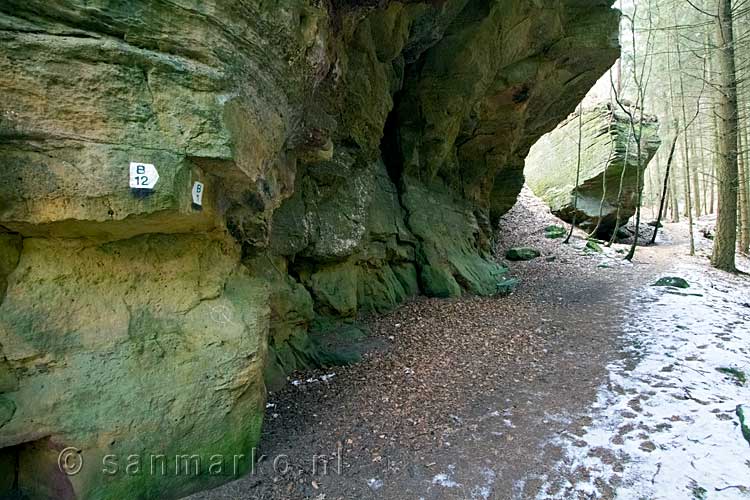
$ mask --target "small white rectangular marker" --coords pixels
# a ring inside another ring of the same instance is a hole
[[[154,188],[159,179],[159,175],[156,167],[152,164],[134,162],[130,162],[130,174],[129,187],[136,189],[146,189],[150,190]]]
[[[193,185],[192,192],[192,200],[195,205],[202,206],[202,201],[204,190],[204,184],[200,182],[196,181]]]

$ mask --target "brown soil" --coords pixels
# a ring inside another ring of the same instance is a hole
[[[665,268],[673,251],[666,246],[639,249],[634,264],[624,263],[614,249],[608,249],[609,258],[582,250],[584,234],[577,232],[570,245],[544,237],[543,227],[560,223],[525,190],[520,202],[503,219],[496,248],[501,257],[510,246],[532,246],[543,253],[533,261],[509,263],[513,275],[522,279],[518,290],[510,296],[493,298],[466,297],[452,300],[418,298],[387,315],[368,321],[372,334],[387,343],[387,348],[368,353],[361,364],[296,375],[301,383],[272,394],[258,455],[264,455],[251,474],[217,489],[193,496],[197,499],[310,499],[323,500],[365,498],[398,499],[523,498],[534,489],[534,473],[544,474],[560,458],[560,450],[548,445],[550,438],[561,433],[580,435],[586,419],[566,417],[579,414],[595,400],[596,390],[606,379],[606,363],[623,354],[617,346],[625,303],[631,291],[649,281]],[[321,382],[320,376],[334,373],[333,377]],[[328,457],[327,472],[324,468],[321,456]],[[518,489],[524,478],[524,494]]]

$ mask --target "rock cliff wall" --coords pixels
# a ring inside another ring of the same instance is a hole
[[[578,161],[579,116],[577,111],[551,132],[540,139],[532,148],[526,160],[525,176],[530,188],[549,205],[553,213],[564,220],[572,222],[575,216],[576,224],[588,231],[596,229],[599,237],[608,238],[617,227],[625,225],[636,212],[639,180],[642,188],[645,183],[644,171],[660,146],[659,127],[656,116],[644,115],[642,129],[638,122],[640,118],[640,110],[635,108],[629,109],[635,123],[635,134],[631,128],[630,117],[619,107],[614,109],[610,104],[601,104],[589,109],[584,109],[580,122],[581,130],[581,159],[578,185],[576,189],[576,172]],[[640,158],[636,135],[641,134]],[[575,201],[576,190],[578,197]]]
[[[383,312],[419,292],[439,296],[507,291],[505,268],[490,257],[493,222],[513,203],[523,181],[523,160],[534,141],[566,116],[618,54],[616,13],[608,0],[449,0],[430,2],[349,2],[341,0],[203,1],[6,0],[0,7],[0,280],[0,488],[20,488],[34,495],[61,498],[173,497],[232,478],[249,468],[249,450],[258,440],[267,384],[273,388],[295,367],[351,361],[357,353],[336,348],[357,336],[347,321],[363,311]],[[70,446],[84,462],[80,471],[69,476],[58,468],[58,453]],[[131,163],[154,165],[160,178],[131,180]],[[200,474],[185,473],[175,461],[182,453],[200,457]],[[147,469],[152,454],[165,454],[169,463],[165,475]],[[125,467],[131,454],[145,460],[137,474]],[[197,182],[204,190],[200,205],[191,196]]]

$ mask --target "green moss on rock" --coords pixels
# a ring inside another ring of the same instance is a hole
[[[748,418],[745,407],[742,405],[737,405],[736,409],[736,413],[738,417],[740,426],[741,433],[745,441],[750,445],[750,426],[748,423]]]
[[[566,236],[567,230],[561,226],[553,225],[545,227],[544,231],[547,238],[552,239],[558,239]]]
[[[360,312],[385,312],[419,291],[436,296],[509,293],[516,284],[489,251],[498,216],[511,207],[523,183],[523,159],[530,145],[573,109],[579,98],[616,57],[617,13],[605,2],[574,0],[546,6],[539,2],[456,0],[437,2],[395,2],[331,10],[311,0],[193,2],[188,10],[172,3],[9,0],[1,5],[0,90],[4,97],[0,128],[0,151],[8,167],[0,174],[0,226],[18,234],[0,233],[0,422],[0,442],[19,445],[46,483],[23,478],[42,496],[62,484],[68,494],[91,498],[174,497],[231,479],[250,465],[245,462],[231,474],[158,477],[117,475],[111,479],[88,467],[73,479],[56,480],[55,446],[77,446],[92,465],[108,454],[191,451],[205,463],[212,453],[242,453],[257,443],[267,387],[279,388],[293,369],[353,362],[371,342],[352,321]],[[129,161],[155,163],[160,182],[150,194],[131,192],[126,182]],[[193,207],[190,192],[194,181],[205,183],[203,206]]]
[[[539,257],[541,254],[538,250],[528,247],[515,247],[507,250],[505,255],[506,259],[513,261],[527,261],[532,260]]]
[[[585,251],[589,251],[597,253],[601,253],[604,251],[603,250],[599,243],[591,239],[588,239],[584,248]]]
[[[8,289],[0,310],[0,341],[7,364],[23,378],[2,397],[16,407],[11,419],[0,428],[1,442],[20,442],[52,435],[56,443],[81,449],[86,459],[76,489],[82,497],[117,498],[116,492],[136,487],[125,473],[111,477],[101,477],[101,456],[108,454],[123,456],[151,451],[158,454],[188,450],[192,453],[246,453],[248,445],[257,442],[265,399],[262,378],[269,313],[267,288],[239,265],[236,245],[219,237],[154,235],[100,245],[87,242],[26,239],[16,270],[8,277]],[[220,482],[204,472],[187,483],[182,477],[146,478],[141,486],[150,491],[185,493]]]
[[[676,277],[662,277],[655,282],[653,286],[675,287],[685,289],[690,287],[690,284],[684,278]]]
[[[430,189],[414,179],[406,178],[404,182],[403,204],[408,214],[407,223],[418,240],[418,259],[421,287],[426,294],[441,297],[460,296],[462,289],[480,295],[491,295],[496,293],[498,283],[507,271],[505,267],[493,261],[486,248],[486,237],[470,205],[464,201],[455,198],[446,190],[438,186]]]

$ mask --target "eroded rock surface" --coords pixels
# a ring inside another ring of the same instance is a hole
[[[173,497],[232,478],[245,471],[260,428],[266,385],[277,387],[294,368],[340,360],[327,333],[364,311],[384,312],[418,292],[439,296],[498,293],[506,285],[505,268],[490,255],[493,224],[513,203],[523,183],[523,160],[534,141],[564,118],[618,54],[617,16],[609,1],[447,0],[443,2],[321,2],[316,0],[131,2],[9,0],[0,5],[0,158],[0,349],[0,484],[55,498]],[[160,179],[152,190],[132,190],[128,182],[130,161],[154,164]],[[168,456],[167,477],[125,469],[132,453],[147,461],[152,453]],[[84,468],[73,476],[58,470],[57,454],[67,446],[80,450]],[[178,453],[200,457],[200,475],[174,470]],[[192,204],[191,189],[196,181],[204,184],[202,206]],[[120,460],[115,474],[103,473],[106,456]],[[215,454],[224,458],[220,472],[209,467]]]
[[[600,237],[608,237],[617,227],[624,226],[635,213],[637,204],[639,179],[641,190],[644,184],[644,171],[660,145],[658,121],[655,116],[644,115],[642,131],[639,124],[641,112],[634,107],[629,109],[635,124],[635,134],[631,128],[630,118],[623,110],[608,104],[601,104],[589,109],[584,109],[580,122],[581,128],[581,149],[579,181],[577,189],[575,184],[578,159],[579,116],[577,112],[534,144],[526,160],[525,174],[527,182],[533,191],[548,204],[555,215],[569,222],[575,221],[578,226],[590,231],[595,229]],[[636,137],[637,133],[641,135],[640,158]]]

